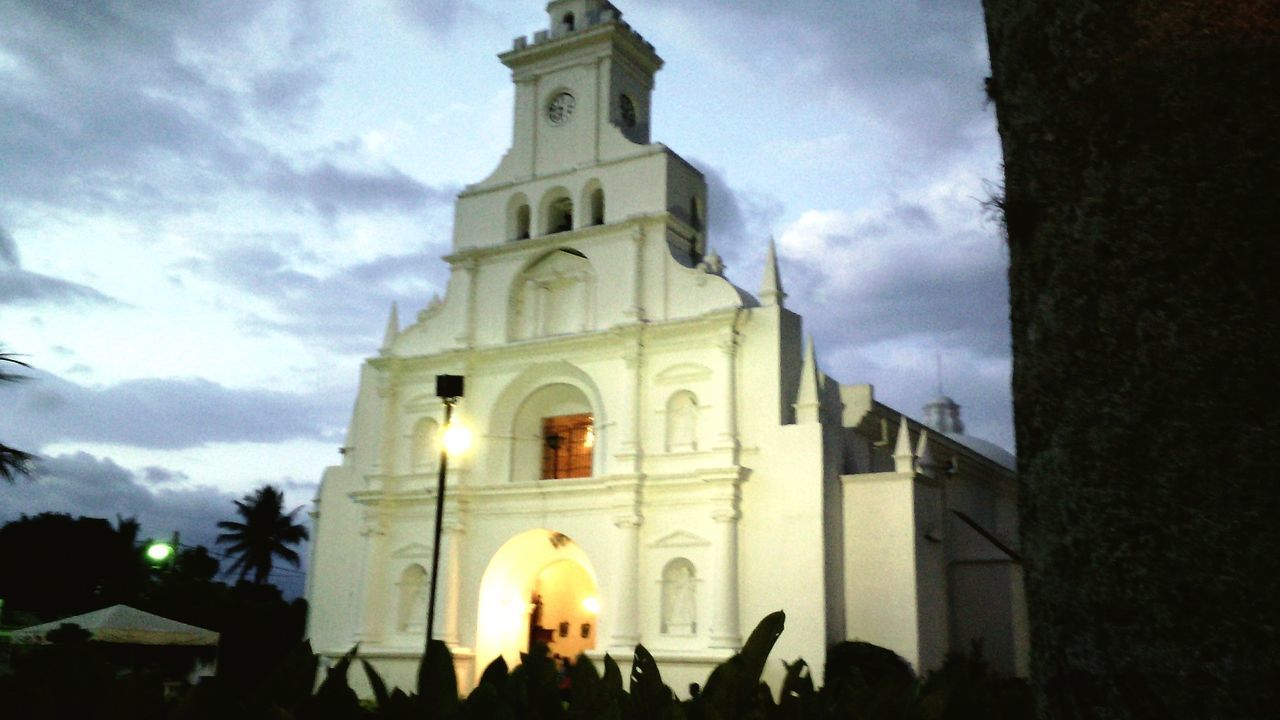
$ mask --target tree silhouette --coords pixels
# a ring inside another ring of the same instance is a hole
[[[1274,713],[1280,669],[1280,573],[1280,504],[1275,463],[1280,455],[1280,415],[1274,401],[1277,347],[1280,343],[1280,208],[1274,192],[1280,185],[1280,4],[1257,0],[984,0],[992,70],[988,90],[995,104],[1004,154],[1005,186],[1000,205],[1008,236],[1015,425],[1032,675],[1047,718],[1088,720],[1263,717]]]
[[[229,545],[227,551],[235,559],[226,572],[231,573],[239,572],[241,581],[252,572],[254,584],[265,584],[277,558],[285,560],[295,566],[301,565],[299,555],[289,547],[307,539],[309,535],[304,525],[294,522],[301,506],[287,513],[283,512],[283,494],[270,484],[265,486],[235,502],[236,510],[242,521],[222,521],[217,524],[220,529],[227,531],[219,534],[215,542],[220,545]]]
[[[34,455],[0,443],[0,478],[12,483],[18,475],[29,475],[31,471],[31,464],[35,459]],[[0,352],[0,383],[21,381],[25,376],[5,371],[2,363],[9,363],[24,367],[30,367],[25,363],[18,360],[11,354]]]

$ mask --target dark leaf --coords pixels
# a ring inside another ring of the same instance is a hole
[[[446,645],[441,641],[433,639],[429,643],[427,651],[419,667],[418,682],[418,701],[423,710],[426,718],[443,720],[456,717],[459,707],[458,686],[452,656]]]
[[[513,720],[515,716],[510,708],[503,700],[499,692],[499,687],[491,682],[482,681],[462,704],[462,717],[468,720]]]
[[[741,651],[713,670],[702,696],[704,704],[711,706],[721,718],[744,718],[757,705],[759,680],[766,661],[785,625],[785,615],[781,610],[765,617],[756,627],[748,638]]]
[[[384,712],[388,709],[389,695],[384,681],[381,676],[373,666],[365,659],[361,657],[361,663],[368,682],[374,694],[374,698],[379,711]]]
[[[657,666],[652,656],[643,645],[636,645],[630,676],[630,699],[625,716],[632,720],[647,720],[673,717],[679,706],[671,690],[663,682]]]
[[[504,657],[499,654],[485,669],[481,676],[479,684],[489,683],[496,689],[501,689],[505,682],[509,672],[509,669]]]

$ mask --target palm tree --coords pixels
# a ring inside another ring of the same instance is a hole
[[[310,535],[303,525],[295,522],[295,516],[302,508],[296,508],[286,514],[283,510],[283,495],[279,490],[268,484],[235,503],[241,521],[220,521],[218,528],[228,531],[219,534],[215,541],[220,545],[228,544],[227,552],[235,559],[227,571],[230,575],[238,570],[240,581],[252,572],[254,584],[265,584],[277,557],[295,566],[300,566],[299,554],[289,547],[307,539]]]
[[[34,455],[0,443],[0,478],[12,483],[18,475],[29,475],[31,471],[31,464],[35,459]],[[25,363],[19,360],[11,354],[0,352],[0,363],[10,363],[24,367],[30,367]],[[24,379],[24,376],[0,370],[0,382],[14,382]]]

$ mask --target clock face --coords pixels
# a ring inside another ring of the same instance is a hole
[[[624,94],[620,96],[619,103],[620,118],[624,126],[629,128],[635,126],[637,118],[635,105],[629,96]]]
[[[560,125],[568,121],[573,112],[575,104],[575,99],[573,95],[567,92],[560,92],[552,98],[547,107],[547,116],[552,125]]]

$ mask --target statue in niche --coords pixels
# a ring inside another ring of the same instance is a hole
[[[678,558],[668,563],[663,571],[662,588],[662,607],[661,630],[662,634],[680,634],[691,635],[696,633],[696,575],[693,564],[684,558]]]
[[[696,450],[697,401],[691,392],[684,391],[674,395],[668,403],[667,414],[667,451]]]
[[[399,626],[401,630],[411,630],[420,628],[424,626],[427,606],[427,572],[421,566],[414,564],[405,569],[399,582],[400,608]]]

